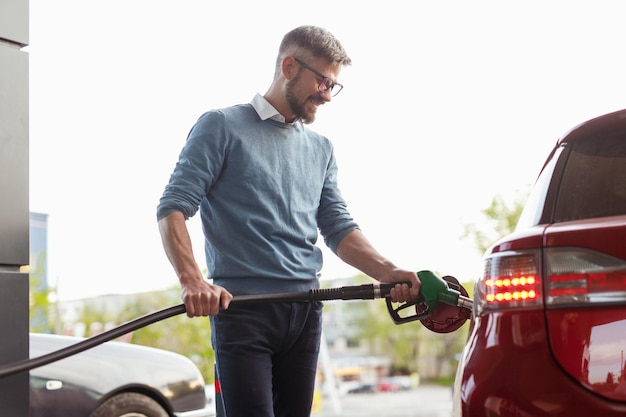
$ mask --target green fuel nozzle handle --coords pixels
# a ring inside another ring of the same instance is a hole
[[[412,321],[425,319],[432,315],[436,305],[439,302],[472,310],[473,306],[473,301],[469,298],[462,295],[461,292],[451,287],[447,281],[428,270],[423,270],[416,273],[421,282],[420,293],[418,297],[415,301],[402,304],[398,307],[394,307],[390,297],[386,297],[387,308],[395,324],[401,324]],[[416,313],[412,315],[400,315],[403,310],[416,305],[415,311]]]
[[[420,292],[424,298],[424,302],[429,308],[429,310],[434,308],[435,304],[440,301],[452,305],[456,305],[461,292],[459,292],[450,288],[449,287],[446,281],[439,277],[429,270],[418,271],[417,274],[421,282]]]

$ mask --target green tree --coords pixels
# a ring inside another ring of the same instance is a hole
[[[528,191],[517,191],[514,199],[510,206],[502,195],[494,196],[489,206],[481,212],[486,223],[479,225],[473,224],[466,224],[462,238],[473,238],[477,249],[482,255],[494,242],[510,233],[514,230],[523,208],[528,195]]]
[[[364,328],[362,336],[368,343],[372,354],[388,356],[392,359],[392,371],[396,373],[408,374],[416,371],[424,379],[449,379],[453,376],[456,365],[455,355],[462,350],[467,336],[468,322],[455,332],[447,333],[440,333],[432,332],[419,321],[412,321],[398,325],[394,324],[388,310],[386,302],[380,301],[371,304],[367,318],[368,325]],[[407,315],[412,316],[418,313],[409,307]]]
[[[461,351],[467,336],[467,325],[455,332],[444,334],[431,332],[418,321],[409,322],[399,325],[394,324],[389,312],[385,300],[369,300],[365,301],[352,301],[341,307],[344,311],[349,308],[350,314],[343,314],[360,321],[351,327],[358,329],[358,334],[350,336],[362,341],[371,355],[386,357],[391,359],[391,373],[408,374],[415,372],[427,379],[442,378],[450,379],[453,375],[455,367],[455,354]],[[363,283],[372,283],[371,279],[363,275],[358,275],[347,285],[357,285]],[[410,307],[406,310],[409,317],[418,313]],[[336,310],[340,306],[331,306]],[[394,309],[399,305],[393,305]]]
[[[367,325],[363,327],[362,338],[367,341],[371,354],[392,358],[392,372],[406,374],[420,371],[418,362],[422,337],[426,329],[417,322],[412,322],[400,325],[395,325],[388,311],[386,302],[382,300],[377,300],[370,303],[367,310],[367,314],[364,318]]]
[[[398,326],[392,325],[385,302],[373,303],[364,318],[368,324],[363,326],[362,338],[367,341],[373,354],[386,355],[392,358],[394,370],[405,372],[417,372],[423,375],[432,375],[436,378],[451,378],[455,367],[455,355],[462,350],[466,340],[469,326],[465,325],[455,332],[444,334],[431,332],[418,322],[411,322]],[[493,198],[489,207],[481,211],[486,223],[479,225],[467,224],[462,238],[473,238],[477,248],[482,255],[492,243],[513,231],[521,214],[528,192],[518,191],[513,202],[509,205],[503,196],[497,195]],[[461,283],[472,298],[473,283]],[[428,366],[428,370],[423,369]]]
[[[211,330],[209,318],[203,317],[190,318],[183,314],[153,324],[133,332],[131,342],[156,347],[179,353],[191,359],[199,368],[208,384],[214,381],[214,355],[211,344]],[[160,293],[156,298],[154,294],[141,295],[127,305],[125,311],[129,311],[133,318],[172,305],[180,303],[180,289],[169,292]],[[157,299],[162,296],[162,300]]]
[[[49,332],[53,331],[54,314],[52,310],[53,304],[49,301],[55,292],[54,288],[47,287],[44,282],[44,266],[46,262],[46,252],[41,252],[36,263],[37,267],[29,271],[29,323],[30,331],[35,332]]]
[[[211,346],[211,332],[208,318],[189,318],[183,314],[160,321],[123,336],[119,339],[132,343],[163,349],[181,354],[191,359],[199,368],[207,384],[214,381],[214,356]],[[170,306],[180,304],[180,289],[169,290],[131,295],[121,308],[112,308],[105,310],[104,306],[98,304],[96,299],[86,304],[79,318],[79,322],[83,323],[89,336],[99,332],[109,327],[118,325]]]

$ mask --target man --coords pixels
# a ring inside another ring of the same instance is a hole
[[[181,283],[183,299],[188,316],[211,316],[212,340],[226,417],[308,416],[311,408],[321,331],[321,303],[269,303],[228,307],[233,295],[305,291],[318,287],[323,255],[316,245],[318,229],[327,245],[344,261],[381,282],[411,282],[411,286],[398,283],[391,292],[392,299],[398,303],[417,297],[420,283],[415,272],[401,269],[377,252],[364,236],[347,210],[337,184],[337,168],[331,141],[303,126],[314,121],[318,107],[330,101],[343,88],[337,81],[342,68],[352,63],[338,40],[323,28],[303,25],[287,33],[280,45],[273,82],[264,96],[256,94],[251,103],[210,111],[201,116],[190,132],[177,164],[158,206],[157,217],[165,251]],[[200,208],[205,241],[205,252],[210,282],[203,277],[194,257],[185,221]]]

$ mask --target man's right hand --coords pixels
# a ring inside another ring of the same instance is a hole
[[[187,317],[212,316],[217,315],[220,307],[227,309],[233,297],[226,289],[220,286],[213,285],[204,280],[182,285],[182,299],[186,308]]]
[[[195,261],[190,237],[186,225],[186,219],[181,212],[175,211],[159,220],[158,224],[165,252],[176,272],[182,287],[182,297],[188,317],[207,316],[213,316],[218,314],[220,306],[226,310],[233,297],[225,288],[211,284],[205,280]]]

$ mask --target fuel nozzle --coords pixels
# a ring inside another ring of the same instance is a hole
[[[451,276],[440,277],[428,270],[424,270],[417,273],[421,282],[420,293],[416,300],[404,303],[392,303],[390,296],[386,297],[387,308],[395,324],[401,324],[418,320],[431,331],[442,333],[453,332],[462,326],[471,316],[473,308],[473,300],[469,297],[467,292],[457,279]]]

